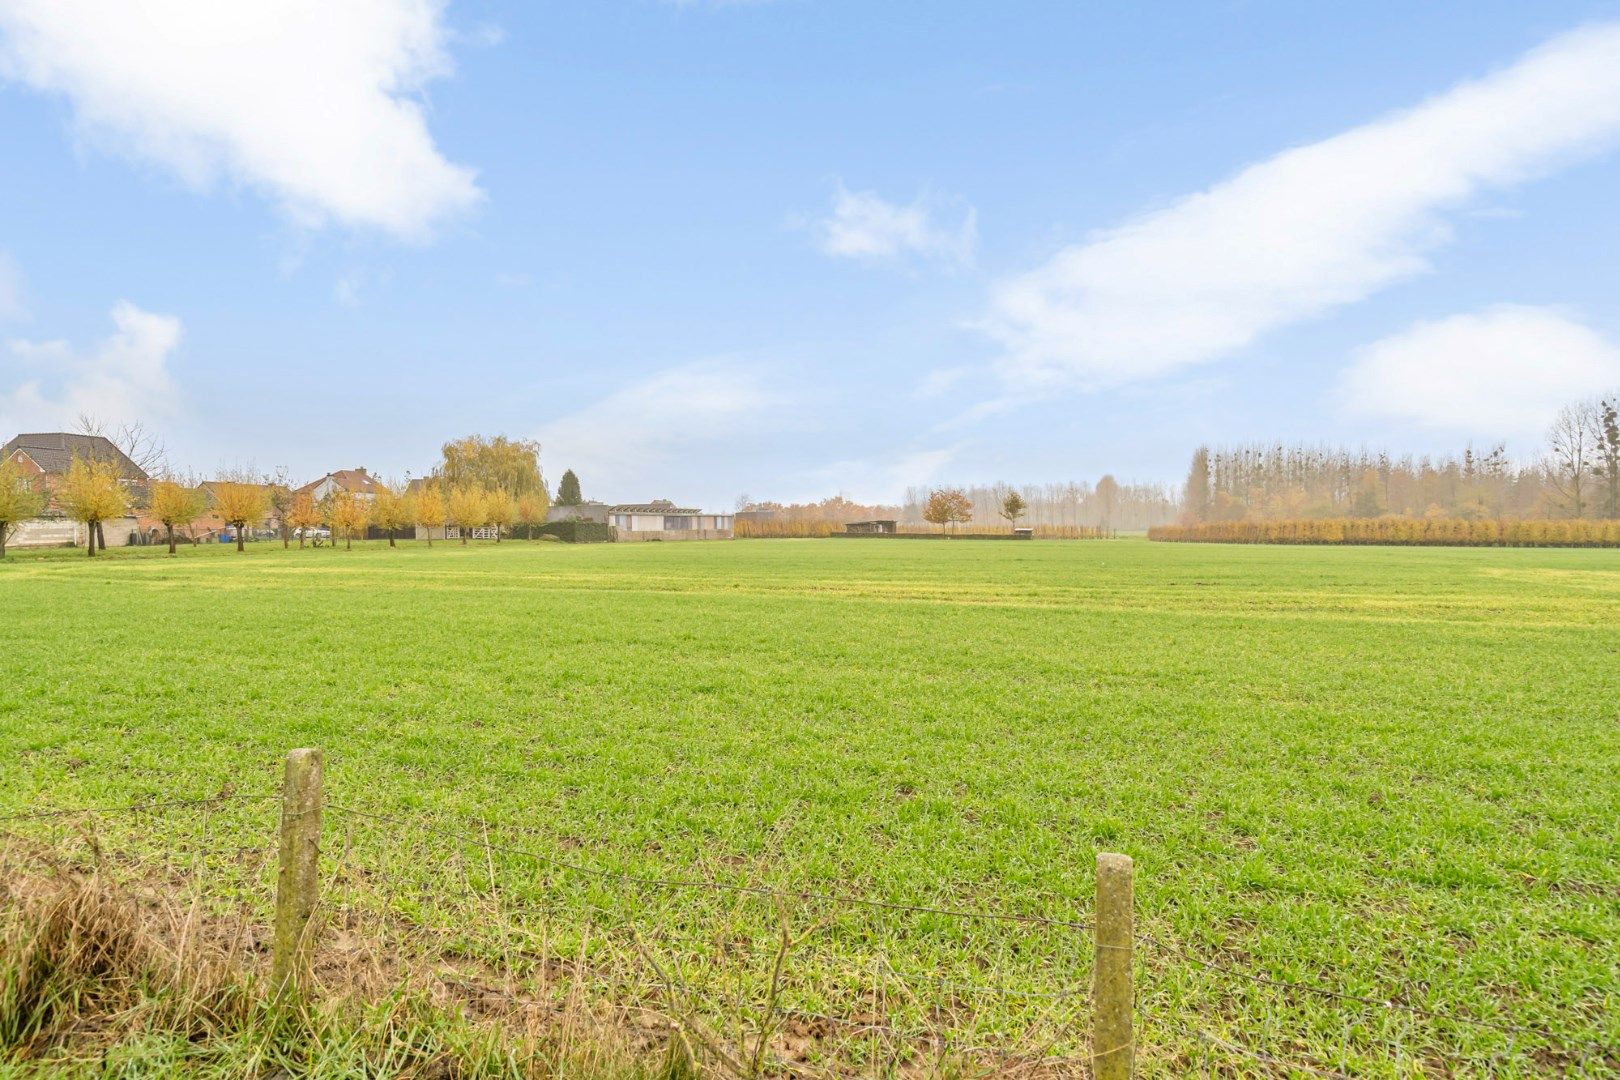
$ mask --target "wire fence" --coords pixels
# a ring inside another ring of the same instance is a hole
[[[794,887],[680,875],[650,875],[594,866],[501,839],[506,829],[498,822],[466,817],[458,827],[327,801],[316,809],[343,826],[323,839],[329,856],[321,901],[326,922],[365,932],[368,912],[377,939],[412,940],[427,954],[448,955],[446,939],[501,938],[462,970],[432,969],[429,977],[460,996],[500,1002],[509,1011],[552,1008],[555,998],[523,991],[512,970],[517,953],[530,968],[543,968],[559,957],[511,946],[527,921],[554,920],[556,911],[529,905],[496,867],[497,854],[584,881],[684,895],[696,892],[770,902],[782,924],[766,1001],[751,1010],[758,1047],[793,1024],[834,1064],[859,1040],[882,1042],[863,1055],[939,1061],[953,1054],[1000,1074],[1105,1076],[1109,1064],[1089,1041],[1085,1013],[1099,1009],[1095,982],[1076,977],[1041,986],[1055,972],[1027,948],[1020,955],[1032,964],[1015,985],[965,981],[934,970],[896,969],[882,950],[870,970],[851,970],[858,1007],[843,1013],[788,1002],[780,992],[781,969],[792,949],[788,913],[807,906],[1045,932],[1074,958],[1084,956],[1086,935],[1100,935],[1097,920],[867,896],[818,886]],[[1091,939],[1093,949],[1122,948],[1145,975],[1179,966],[1209,973],[1228,983],[1260,986],[1289,1002],[1326,1001],[1344,1017],[1345,1037],[1335,1061],[1318,1040],[1284,1036],[1287,1049],[1267,1045],[1250,1030],[1233,1035],[1243,1016],[1187,1015],[1161,995],[1144,996],[1138,987],[1126,1004],[1141,1030],[1132,1050],[1145,1069],[1169,1074],[1351,1077],[1413,1069],[1433,1075],[1515,1075],[1620,1076],[1620,1044],[1565,1035],[1543,1026],[1409,1004],[1424,988],[1400,985],[1384,998],[1281,978],[1203,956],[1154,932],[1134,933],[1123,944]],[[57,862],[66,836],[83,837],[98,867],[109,858],[99,824],[203,811],[204,839],[174,849],[239,866],[245,879],[234,887],[237,896],[265,908],[268,872],[276,859],[264,835],[236,830],[214,844],[206,834],[208,816],[283,802],[283,830],[288,827],[286,792],[225,793],[76,808],[46,808],[0,815],[0,857],[15,856],[13,841],[41,842],[23,829],[45,823],[56,831],[41,847]],[[583,942],[569,976],[599,992],[601,1009],[701,1031],[706,1023],[678,963],[653,955],[660,938],[621,912],[595,929],[623,933],[647,971],[634,978],[622,961],[591,970]],[[384,843],[413,835],[439,842],[438,858],[457,861],[459,884],[444,869],[408,880],[363,862],[355,841],[355,827],[373,829]],[[484,904],[493,924],[434,928],[422,917],[431,904]],[[1454,1027],[1493,1033],[1503,1042],[1482,1054],[1437,1046]],[[1350,1030],[1367,1015],[1397,1018],[1413,1035],[1412,1045]],[[1024,1018],[1026,1031],[1010,1037],[1002,1026],[974,1024],[983,1001],[997,1002]],[[826,1074],[805,1062],[771,1052],[768,1063],[786,1076]],[[722,1059],[750,1044],[747,1035],[715,1038],[714,1053]],[[471,881],[474,867],[483,875],[481,888]]]

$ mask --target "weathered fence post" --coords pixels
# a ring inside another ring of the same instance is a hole
[[[318,863],[322,802],[322,755],[319,749],[294,749],[286,757],[279,846],[279,860],[272,959],[271,995],[280,1004],[301,997],[308,977],[313,941],[308,926],[318,898]]]
[[[1133,864],[1129,856],[1098,852],[1096,870],[1095,937],[1092,1070],[1095,1080],[1131,1080],[1134,1068],[1133,993]]]

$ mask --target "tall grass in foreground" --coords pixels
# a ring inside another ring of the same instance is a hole
[[[1254,544],[1298,544],[1527,547],[1620,547],[1620,521],[1574,520],[1493,520],[1400,518],[1349,519],[1329,518],[1292,520],[1213,522],[1153,527],[1147,534],[1151,541]]]
[[[682,1042],[669,1040],[661,1050],[631,1027],[606,1024],[575,998],[543,1017],[492,1007],[473,994],[451,1001],[401,972],[377,952],[355,952],[320,973],[325,992],[307,1006],[278,1011],[265,1003],[260,929],[244,918],[209,913],[205,904],[176,902],[177,890],[152,881],[129,885],[98,869],[86,873],[59,866],[43,874],[7,857],[0,866],[0,1077],[128,1076],[241,1077],[478,1077],[676,1080],[696,1074]]]

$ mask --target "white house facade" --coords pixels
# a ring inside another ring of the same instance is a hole
[[[733,538],[734,523],[732,514],[707,514],[697,509],[681,508],[666,500],[658,500],[650,503],[613,505],[607,509],[607,523],[615,528],[619,542],[679,540],[708,540]]]

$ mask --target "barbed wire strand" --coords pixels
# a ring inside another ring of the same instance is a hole
[[[652,877],[590,867],[523,848],[491,843],[489,839],[329,802],[325,809],[390,825],[411,828],[593,878],[661,888],[685,888],[827,903],[971,920],[1010,922],[1083,932],[1094,929],[1092,924],[1040,916],[892,902],[832,893],[693,879]],[[1260,975],[1193,955],[1148,934],[1138,939],[1200,967],[1261,985],[1408,1014],[1429,1019],[1464,1024],[1509,1035],[1528,1035],[1540,1038],[1555,1048],[1612,1054],[1620,1048],[1588,1040],[1569,1041],[1543,1028],[1430,1010],[1387,999],[1374,998],[1309,984]],[[96,815],[137,814],[169,809],[211,807],[232,803],[280,800],[280,793],[217,794],[211,796],[150,801],[138,803],[43,810],[0,815],[0,823]],[[1041,993],[950,983],[921,975],[918,980],[931,983],[942,991],[1024,998],[1064,999],[1085,993],[1085,987]],[[1279,1066],[1304,1068],[1325,1076],[1345,1075],[1281,1061],[1269,1055],[1220,1040],[1201,1031],[1187,1031],[1218,1046]],[[836,1018],[802,1013],[807,1018],[836,1023]]]
[[[7,822],[33,820],[44,820],[89,815],[106,815],[143,812],[184,807],[204,807],[234,802],[242,802],[278,800],[282,797],[279,793],[261,793],[257,794],[218,794],[205,797],[162,800],[123,805],[56,809],[0,815],[0,821]]]
[[[812,901],[972,920],[997,921],[1046,926],[1073,931],[1090,931],[1092,924],[1029,915],[980,911],[884,901],[867,898],[806,890],[778,889],[760,885],[731,883],[692,879],[647,877],[620,871],[603,870],[559,859],[526,849],[486,842],[484,838],[339,805],[328,803],[326,809],[408,828],[418,828],[427,833],[485,847],[492,851],[519,857],[602,880],[610,880],[659,888],[686,888],[807,901]]]

